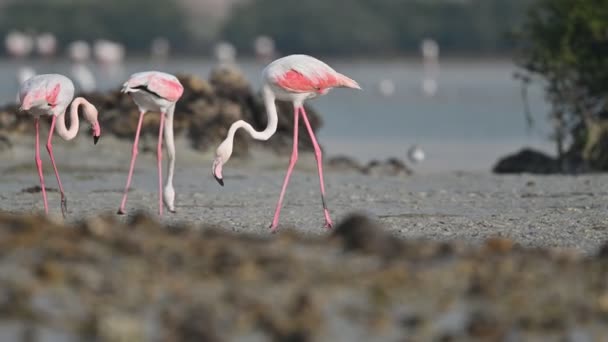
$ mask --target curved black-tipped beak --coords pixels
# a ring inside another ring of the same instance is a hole
[[[93,139],[95,145],[97,144],[100,138],[100,136],[94,136]]]
[[[214,174],[214,177],[218,183],[222,186],[224,186],[224,182],[223,179],[218,177]]]

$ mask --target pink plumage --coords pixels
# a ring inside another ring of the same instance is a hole
[[[310,93],[312,98],[319,94],[324,95],[332,88],[341,87],[360,89],[359,85],[353,80],[344,75],[339,73],[325,63],[315,58],[305,55],[292,55],[277,60],[268,65],[264,72],[264,77],[267,83],[280,90],[289,93]],[[282,97],[291,97],[288,95]]]
[[[184,88],[176,77],[172,75],[160,72],[153,71],[151,72],[142,72],[133,74],[123,86],[123,91],[128,93],[143,89],[155,94],[169,101],[174,102],[178,100],[182,96]]]

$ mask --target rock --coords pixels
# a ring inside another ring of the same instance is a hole
[[[22,193],[39,193],[43,190],[42,189],[40,185],[35,185],[21,190]],[[45,187],[46,192],[57,192],[58,190],[54,188]]]
[[[8,150],[10,150],[12,147],[13,146],[10,140],[7,136],[0,134],[0,152]]]
[[[383,162],[377,161],[372,161],[362,170],[364,174],[376,176],[407,176],[413,174],[412,170],[407,167],[404,162],[396,158],[390,158]]]
[[[338,156],[330,158],[326,163],[327,168],[336,171],[350,171],[363,172],[364,168],[354,159],[350,157],[346,156]]]
[[[494,173],[502,174],[519,173],[548,174],[557,173],[561,172],[560,164],[557,160],[541,152],[526,148],[512,155],[507,156],[499,160],[493,169]]]

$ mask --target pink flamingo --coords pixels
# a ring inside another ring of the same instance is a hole
[[[175,213],[174,201],[175,193],[173,186],[173,180],[175,160],[175,150],[173,130],[173,121],[175,105],[183,93],[183,87],[175,76],[160,72],[150,71],[133,74],[123,86],[122,92],[130,94],[139,109],[140,115],[133,146],[130,167],[124,194],[118,213],[124,215],[127,197],[130,186],[136,158],[138,151],[138,143],[144,115],[148,111],[160,112],[160,124],[157,149],[158,179],[159,187],[159,215],[162,216],[163,210],[163,200],[170,212]],[[169,159],[168,173],[163,197],[162,176],[162,145],[163,131],[166,141]]]
[[[278,118],[275,99],[291,101],[294,107],[294,126],[293,149],[289,164],[270,228],[273,232],[277,230],[282,203],[288,182],[298,157],[298,120],[301,115],[311,139],[314,147],[320,183],[321,196],[325,220],[325,228],[331,228],[333,224],[329,214],[325,197],[325,190],[322,167],[322,153],[310,124],[303,106],[304,101],[318,96],[327,94],[332,88],[341,87],[357,89],[361,89],[357,82],[337,72],[322,61],[306,55],[292,55],[275,60],[263,70],[263,86],[262,90],[268,117],[267,127],[261,132],[256,131],[251,125],[241,119],[230,126],[226,139],[218,147],[212,169],[212,173],[220,185],[224,185],[222,174],[222,168],[232,155],[234,135],[239,128],[243,128],[256,140],[268,140],[276,131]]]
[[[24,82],[21,86],[19,96],[21,105],[19,109],[34,116],[36,134],[35,151],[35,160],[39,175],[45,211],[48,215],[48,206],[39,147],[39,118],[43,115],[52,116],[46,147],[50,157],[59,187],[61,196],[61,206],[63,217],[67,215],[67,201],[54,158],[52,146],[52,136],[57,123],[57,134],[65,140],[71,140],[77,135],[79,128],[78,108],[82,105],[84,109],[84,117],[91,124],[94,143],[96,144],[101,134],[100,126],[98,122],[98,111],[92,104],[82,97],[78,97],[72,101],[74,94],[74,86],[71,80],[60,74],[45,74],[32,77]],[[70,117],[71,124],[69,129],[66,128],[65,119],[66,108],[71,104]]]

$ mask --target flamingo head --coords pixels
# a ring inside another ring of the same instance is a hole
[[[101,130],[98,121],[94,121],[91,126],[94,144],[97,144],[100,138],[101,134]]]
[[[216,151],[216,156],[213,163],[212,169],[212,173],[214,177],[221,186],[224,186],[224,184],[222,172],[223,166],[229,159],[232,153],[232,142],[227,139],[219,145]]]
[[[83,99],[84,111],[84,116],[87,121],[91,124],[91,130],[93,138],[94,144],[97,144],[100,138],[101,134],[101,130],[100,125],[98,121],[98,111],[95,106],[94,106],[87,101]]]

